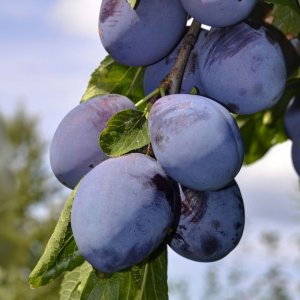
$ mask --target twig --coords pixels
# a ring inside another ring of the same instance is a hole
[[[187,64],[189,56],[198,38],[199,34],[201,30],[201,24],[194,20],[191,25],[188,31],[184,37],[183,42],[175,63],[170,72],[166,77],[161,83],[161,87],[163,87],[165,91],[169,91],[169,94],[174,94],[179,93],[185,68]]]

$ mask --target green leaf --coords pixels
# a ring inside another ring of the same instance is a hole
[[[72,233],[70,221],[71,209],[75,193],[75,189],[71,194],[66,203],[59,220],[42,256],[29,277],[29,282],[32,288],[36,288],[48,283],[59,276],[65,271],[70,271],[82,264],[85,261],[79,253]]]
[[[129,152],[140,148],[145,146],[150,143],[150,139],[148,131],[148,123],[144,113],[140,111],[136,110],[127,109],[116,114],[109,120],[106,127],[102,132],[100,136],[100,146],[103,151],[108,155],[112,157],[116,157]]]
[[[127,1],[130,5],[132,8],[132,9],[136,9],[140,1],[141,0],[127,0]]]
[[[93,270],[92,266],[86,262],[83,263],[83,264],[72,271],[66,273],[62,282],[60,292],[60,300],[80,300],[82,295],[83,289],[86,284],[87,280],[89,279],[90,275]]]
[[[242,115],[237,117],[236,119],[239,125],[244,142],[245,150],[245,156],[244,163],[249,164],[254,162],[262,157],[273,146],[286,140],[287,138],[284,128],[283,120],[286,107],[292,97],[296,95],[300,95],[300,79],[290,79],[287,84],[284,94],[281,99],[272,109],[254,114],[250,115]]]
[[[289,7],[289,8],[294,10],[296,12],[300,13],[300,6],[298,0],[267,0],[266,2],[275,4],[279,4],[280,5]]]
[[[89,99],[98,95],[109,94],[113,93],[122,95],[126,96],[135,103],[139,100],[144,97],[143,82],[144,68],[140,67],[133,67],[122,65],[116,62],[108,55],[101,63],[99,67],[95,70],[91,76],[87,89],[84,94],[81,101],[85,101]]]
[[[82,293],[81,300],[160,300],[168,300],[167,273],[167,254],[166,247],[164,246],[151,255],[150,259],[143,263],[135,266],[130,270],[114,273],[112,275],[106,276],[105,274],[94,271],[91,272]]]
[[[274,6],[273,12],[274,20],[273,25],[277,27],[278,29],[284,33],[293,33],[297,37],[300,32],[300,12],[295,12],[297,11],[293,10],[288,6],[278,4]]]

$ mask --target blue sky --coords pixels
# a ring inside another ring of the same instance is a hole
[[[97,26],[100,1],[90,0],[33,1],[35,0],[20,1],[12,0],[8,1],[0,0],[0,111],[9,115],[23,103],[29,112],[39,117],[41,134],[49,142],[59,122],[79,101],[86,87],[90,75],[105,55],[98,36]],[[248,167],[243,167],[237,178],[245,201],[247,222],[244,235],[240,244],[231,254],[222,261],[211,264],[201,264],[189,261],[176,255],[170,249],[169,272],[169,280],[188,280],[190,288],[190,299],[200,299],[201,277],[211,266],[219,270],[220,274],[224,274],[232,267],[244,265],[250,277],[256,277],[267,265],[284,261],[286,270],[292,284],[296,284],[295,278],[300,275],[295,266],[299,266],[299,261],[294,264],[299,251],[295,242],[300,226],[300,209],[298,179],[292,167],[290,156],[291,143],[287,142],[273,149],[266,158]],[[258,242],[260,232],[274,229],[280,233],[282,241],[276,255],[270,256]],[[49,161],[44,162],[49,168]]]

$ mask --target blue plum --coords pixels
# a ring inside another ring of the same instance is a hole
[[[284,118],[284,124],[287,135],[291,140],[293,140],[300,136],[300,98],[298,97],[294,97],[290,102],[285,113]]]
[[[99,32],[102,43],[107,52],[117,61],[122,64],[134,66],[140,66],[152,64],[160,60],[164,57],[176,46],[183,34],[185,29],[187,18],[187,14],[184,10],[179,0],[142,0],[134,11],[126,0],[103,0],[100,11],[99,22]]]
[[[101,149],[98,142],[100,134],[105,127],[107,122],[111,116],[120,111],[128,108],[135,109],[134,104],[126,97],[119,95],[112,94],[110,95],[97,96],[84,103],[78,105],[66,115],[59,125],[54,135],[50,145],[50,163],[53,172],[60,182],[71,189],[75,187],[83,176],[99,163],[108,158]]]
[[[71,213],[71,225],[75,240],[81,254],[94,268],[109,273],[120,271],[140,262],[151,254],[164,240],[172,225],[177,199],[173,185],[157,161],[143,154],[132,153],[121,157],[108,159],[97,166],[82,179],[76,193]]]
[[[241,168],[244,156],[244,151],[243,142],[237,124],[231,115],[223,106],[212,100],[201,96],[178,94],[161,97],[153,106],[149,115],[149,127],[151,143],[155,156],[169,176],[183,185],[196,190],[215,190],[223,187],[232,181]]]
[[[269,34],[268,30],[262,26],[250,25],[243,22],[233,26],[217,29],[215,28],[206,33],[200,33],[205,36],[205,41],[202,45],[201,53],[199,64],[201,85],[203,86],[205,95],[223,104],[231,111],[240,114],[249,114],[261,111],[270,107],[277,103],[284,91],[286,79],[286,69],[284,57],[281,49],[278,43],[273,39],[273,35]]]
[[[217,191],[203,192],[185,188],[181,192],[181,212],[178,226],[168,245],[177,253],[186,258],[201,262],[212,262],[221,259],[230,253],[237,245],[242,237],[245,220],[245,216],[243,200],[237,182],[233,182],[224,188]]]
[[[255,0],[218,0],[214,1],[196,0],[180,0],[185,10],[195,19],[199,22],[210,26],[219,27],[223,27],[227,26],[232,25],[241,21],[249,15],[253,9],[257,1]]]
[[[292,162],[295,170],[299,177],[300,177],[300,135],[298,138],[293,141],[292,146]]]
[[[159,86],[161,81],[166,77],[173,67],[179,52],[182,43],[180,43],[169,55],[162,60],[156,63],[147,67],[146,68],[144,76],[144,83],[143,81],[144,92],[146,95],[150,93],[154,90]],[[201,92],[202,88],[200,84],[199,75],[199,67],[198,62],[200,54],[199,52],[201,41],[199,38],[191,53],[187,64],[185,70],[182,81],[180,93],[186,94],[190,93],[193,87],[195,87]]]

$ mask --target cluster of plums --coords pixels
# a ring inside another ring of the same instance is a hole
[[[286,82],[286,66],[281,48],[267,28],[240,21],[248,16],[255,4],[255,0],[234,0],[209,2],[192,0],[141,0],[134,11],[126,0],[102,0],[99,19],[99,32],[104,47],[117,62],[133,66],[147,66],[144,78],[144,90],[146,95],[156,89],[173,66],[179,50],[182,36],[186,29],[187,13],[200,22],[214,27],[210,31],[202,30],[189,58],[182,81],[181,94],[163,96],[152,105],[148,118],[149,134],[155,159],[142,153],[132,153],[116,158],[109,158],[99,147],[99,136],[110,118],[119,111],[127,109],[136,109],[134,103],[124,96],[114,94],[97,96],[75,107],[60,123],[51,143],[50,152],[51,167],[56,176],[63,184],[72,189],[79,183],[72,208],[71,219],[72,230],[80,253],[94,268],[110,273],[125,269],[145,259],[165,240],[174,251],[185,257],[196,261],[209,262],[221,259],[235,248],[242,236],[245,219],[244,206],[240,190],[234,179],[242,166],[244,155],[244,146],[237,124],[231,113],[247,114],[257,112],[273,106],[281,97]],[[200,95],[188,95],[194,86],[199,90]]]

